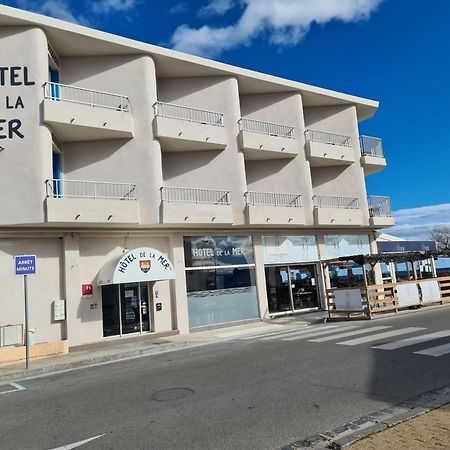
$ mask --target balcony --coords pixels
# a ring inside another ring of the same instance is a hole
[[[311,167],[338,166],[346,166],[355,162],[355,152],[352,145],[352,140],[350,136],[343,135],[319,131],[313,130],[306,130],[305,135],[306,147],[306,151]]]
[[[209,224],[230,225],[233,223],[233,218],[232,209],[230,203],[230,191],[195,188],[171,187],[165,186],[161,188],[161,199],[160,222],[164,224],[191,225]]]
[[[130,111],[130,105],[128,97],[122,95],[114,94],[50,82],[46,82],[44,86],[43,121],[51,126],[61,140],[68,142],[107,139],[128,139],[133,137],[133,120]]]
[[[45,201],[46,221],[50,223],[59,223],[108,224],[139,224],[139,207],[136,196],[136,185],[129,183],[121,183],[65,180],[59,179],[46,180],[46,190],[47,196]]]
[[[162,151],[186,151],[209,150],[221,150],[225,149],[227,142],[226,132],[222,113],[161,102],[156,102],[154,105],[155,118],[154,123],[154,133],[161,143],[161,147]]]
[[[305,216],[300,194],[292,193],[249,192],[245,193],[246,205],[247,223],[251,225],[285,225],[292,226],[305,225]]]
[[[321,196],[313,196],[314,214],[314,221],[317,226],[361,226],[364,224],[362,211],[360,206],[360,202],[359,198],[351,197]]]
[[[295,132],[293,127],[289,126],[249,119],[245,118],[241,118],[239,122],[240,130],[239,136],[241,149],[243,150],[245,159],[250,160],[279,159],[294,158],[298,153],[298,142],[295,138]]]
[[[383,228],[392,226],[395,224],[395,220],[392,216],[391,211],[390,198],[385,196],[368,196],[368,202],[370,221],[370,225],[377,228]]]
[[[381,139],[373,137],[367,136],[360,136],[361,160],[364,170],[366,175],[372,174],[378,172],[382,170],[386,167],[386,161],[383,154],[382,143]]]

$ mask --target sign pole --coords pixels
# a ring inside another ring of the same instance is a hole
[[[28,304],[28,296],[27,279],[27,275],[24,275],[23,280],[24,278],[24,301],[25,323],[25,334],[26,356],[26,369],[29,369],[29,337]]]

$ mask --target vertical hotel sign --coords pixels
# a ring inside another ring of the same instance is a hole
[[[35,81],[31,79],[29,68],[26,66],[0,66],[0,86],[3,92],[3,87],[12,87],[10,88],[29,86],[35,85]],[[22,121],[18,118],[9,118],[7,119],[0,116],[0,150],[3,150],[3,144],[7,141],[15,139],[23,139],[24,137],[22,126]],[[21,95],[6,95],[1,100],[5,106],[5,110],[12,110],[25,109],[25,105]]]

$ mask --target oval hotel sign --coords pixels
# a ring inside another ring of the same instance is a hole
[[[130,251],[119,257],[117,257],[105,264],[101,269],[98,276],[98,286],[135,282],[141,282],[167,280],[175,279],[175,271],[172,262],[163,254],[157,250],[145,247],[141,247]]]

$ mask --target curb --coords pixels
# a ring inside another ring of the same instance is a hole
[[[88,358],[78,361],[56,364],[52,366],[26,370],[22,369],[17,371],[0,377],[0,384],[10,383],[12,381],[17,381],[49,375],[68,372],[74,370],[97,366],[124,360],[131,359],[170,352],[188,348],[192,348],[208,344],[208,342],[198,342],[194,343],[186,342],[179,343],[172,343],[155,345],[154,347],[142,349],[121,353]]]
[[[294,442],[280,448],[280,450],[307,450],[342,449],[370,435],[386,429],[433,410],[450,402],[450,384],[448,386],[422,394],[409,400],[401,402],[389,408],[386,408],[364,416],[335,428],[299,441]]]

